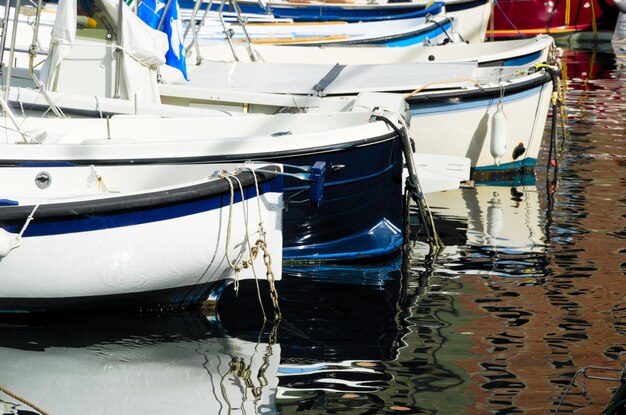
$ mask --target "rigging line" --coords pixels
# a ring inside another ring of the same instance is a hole
[[[260,288],[258,284],[258,278],[254,264],[255,255],[253,255],[253,248],[250,242],[249,229],[249,218],[247,206],[248,199],[244,202],[244,195],[243,186],[239,179],[235,176],[232,177],[238,182],[240,188],[244,220],[246,243],[248,249],[249,263],[251,269],[257,286],[257,293],[264,320],[267,320],[267,318],[260,294]],[[256,181],[256,174],[251,170],[257,186],[257,200],[259,208],[259,220],[261,221],[260,226],[262,230],[262,223],[260,215],[260,201],[258,201],[260,197],[258,190],[258,185]],[[245,261],[243,266],[245,267]],[[262,235],[260,235],[261,239]]]
[[[30,407],[41,414],[42,415],[49,415],[49,414],[34,404],[27,400],[21,397],[5,388],[1,386],[0,387],[0,391],[13,398],[21,402]]]
[[[501,14],[507,21],[510,25],[517,33],[521,38],[526,38],[527,36],[512,22],[508,16],[504,11],[497,0],[494,2],[496,7],[500,10]]]

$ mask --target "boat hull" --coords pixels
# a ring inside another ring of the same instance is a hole
[[[412,119],[410,134],[416,142],[417,149],[422,152],[448,155],[458,157],[468,157],[471,161],[472,179],[478,181],[493,181],[502,180],[525,171],[533,171],[542,141],[552,89],[551,77],[547,74],[535,74],[537,75],[520,83],[506,83],[463,93],[456,92],[453,97],[445,93],[422,94],[409,98]],[[492,134],[493,118],[500,101],[502,101],[504,114],[507,115],[506,134],[506,151],[497,165],[490,149]]]
[[[361,22],[349,23],[339,22],[301,23],[251,23],[245,25],[245,33],[241,25],[229,25],[232,43],[247,43],[246,32],[253,44],[289,44],[313,46],[332,45],[366,45],[403,46],[419,44],[427,41],[436,44],[440,44],[451,37],[453,22],[451,18],[441,15],[431,17],[428,21],[424,18],[417,18],[389,21]],[[200,29],[197,42],[201,45],[225,41],[222,24],[216,21],[211,25],[207,25]]]
[[[265,225],[267,246],[274,252],[277,263],[274,267],[278,280],[281,270],[279,256],[282,249],[280,234],[281,210],[267,208],[280,204],[282,196],[282,176],[271,173],[260,173],[258,178],[261,197],[257,198],[255,179],[249,174],[237,176],[242,184],[242,191],[234,180],[232,206],[230,188],[225,179],[155,192],[119,196],[106,192],[79,199],[75,197],[59,202],[50,202],[46,197],[35,205],[29,204],[28,199],[0,207],[0,228],[12,234],[21,234],[19,246],[3,255],[0,265],[0,311],[47,311],[72,307],[100,308],[112,307],[181,307],[207,300],[212,287],[225,281],[256,278],[249,269],[236,276],[232,266],[248,258],[248,234],[252,245],[259,237],[258,224],[262,221]],[[44,169],[36,167],[12,167],[1,169],[2,177],[36,176]],[[45,167],[52,187],[62,180],[66,170],[92,170],[91,167]],[[102,167],[97,170],[106,184],[109,169]],[[242,212],[243,204],[249,205],[247,219]],[[257,199],[264,208],[256,209]],[[46,190],[36,192],[45,194]]]
[[[616,8],[608,4],[603,0],[594,0],[590,3],[585,1],[558,2],[548,2],[537,0],[499,0],[494,9],[494,29],[493,34],[495,38],[513,38],[531,36],[539,34],[562,35],[568,35],[580,31],[590,31],[594,29],[594,24],[598,30],[613,30],[618,14]]]
[[[329,128],[328,132],[307,135],[291,134],[290,120],[305,117],[307,122],[331,124],[347,118],[339,114],[304,114],[300,117],[293,114],[280,114],[271,118],[273,130],[279,130],[274,137],[229,138],[194,140],[178,142],[170,138],[161,143],[127,143],[122,139],[87,141],[64,144],[29,146],[17,145],[7,146],[0,163],[7,166],[26,165],[44,166],[60,162],[68,164],[90,166],[172,163],[239,163],[251,160],[284,164],[290,166],[311,166],[318,161],[326,164],[321,202],[314,206],[309,195],[309,183],[288,176],[284,178],[283,247],[283,261],[347,261],[365,257],[380,257],[398,251],[402,244],[403,213],[402,204],[402,147],[397,133],[381,122],[368,124],[369,113],[346,113],[349,119],[358,120],[359,125],[351,128]],[[237,122],[243,128],[259,119],[265,124],[271,119],[261,115],[250,115],[236,120],[229,118],[221,120],[227,128]],[[155,134],[175,136],[176,132],[167,130],[181,125],[175,119],[157,119],[162,127],[152,126]],[[72,130],[96,129],[94,121],[77,119],[65,121]],[[112,130],[122,132],[132,130],[132,119],[114,119],[109,120]],[[35,129],[45,129],[56,120],[29,119]],[[146,136],[153,136],[145,124],[138,123]],[[217,130],[219,119],[209,120]]]
[[[426,14],[436,15],[443,12],[443,3],[435,3],[426,8],[427,1],[418,1],[380,4],[354,4],[336,5],[328,3],[320,4],[293,3],[283,2],[269,2],[267,11],[255,1],[238,1],[238,5],[244,13],[264,14],[269,11],[275,18],[290,19],[296,22],[323,22],[334,21],[357,22],[368,22],[386,20],[395,20],[422,17]],[[445,14],[454,18],[458,21],[457,32],[466,40],[472,43],[479,42],[484,39],[491,11],[491,0],[458,0],[445,2]],[[194,6],[194,2],[186,0],[179,3],[183,9],[191,10]],[[218,11],[219,4],[212,4],[212,10]]]

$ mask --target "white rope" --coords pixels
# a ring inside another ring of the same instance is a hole
[[[27,218],[27,219],[20,232],[17,237],[19,241],[22,237],[28,226],[33,219],[36,211],[40,205],[41,204],[36,204],[33,209]]]

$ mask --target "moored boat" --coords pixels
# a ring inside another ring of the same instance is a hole
[[[322,45],[362,45],[405,46],[425,43],[436,44],[442,43],[446,40],[457,40],[455,36],[455,20],[441,13],[437,13],[424,17],[414,17],[402,19],[364,22],[349,22],[339,21],[317,22],[270,22],[236,23],[225,22],[218,20],[206,20],[197,30],[197,38],[200,43],[222,43],[226,41],[233,43],[239,43],[250,42],[254,44],[292,44],[317,46]]]
[[[538,63],[548,60],[550,51],[554,48],[554,40],[548,35],[540,35],[529,38],[506,40],[476,44],[470,43],[451,43],[441,46],[432,46],[414,45],[401,48],[328,46],[320,47],[285,45],[280,46],[270,45],[235,45],[231,47],[225,44],[203,45],[199,48],[199,61],[225,61],[254,62],[272,64],[297,64],[382,65],[421,63],[444,63],[475,62],[481,67],[516,66]],[[196,49],[191,47],[188,61],[197,60]],[[189,71],[193,70],[191,65]]]
[[[0,168],[0,179],[4,183],[0,208],[0,278],[3,282],[0,292],[0,311],[9,312],[67,310],[74,307],[94,309],[112,307],[118,308],[183,307],[204,301],[222,284],[256,277],[248,266],[264,267],[260,257],[257,261],[252,249],[260,240],[262,250],[274,259],[274,277],[281,279],[282,213],[280,207],[283,186],[280,165],[215,165],[63,166],[63,160],[46,162]],[[246,269],[238,270],[245,261]]]
[[[48,89],[66,94],[71,92],[103,97],[121,96],[141,104],[148,100],[192,107],[211,106],[232,112],[320,111],[329,111],[318,97],[336,97],[333,111],[350,107],[355,94],[364,91],[393,91],[407,94],[412,113],[421,118],[420,122],[411,124],[409,133],[417,143],[417,150],[426,153],[469,158],[474,171],[484,171],[486,181],[522,169],[532,170],[536,161],[546,119],[546,113],[551,92],[551,76],[542,69],[536,70],[535,64],[551,58],[552,42],[550,38],[538,38],[531,42],[519,44],[518,56],[485,44],[484,68],[473,62],[444,62],[453,58],[452,54],[441,53],[441,60],[426,64],[362,65],[297,64],[230,61],[226,62],[207,61],[198,66],[188,67],[191,82],[182,79],[161,84],[156,83],[154,71],[147,65],[140,69],[143,77],[118,75],[119,69],[116,58],[108,52],[114,43],[104,38],[100,40],[94,38],[89,29],[81,29],[77,35],[83,36],[57,65],[47,62],[41,77]],[[505,131],[493,137],[504,140],[493,154],[491,150],[492,126],[500,101],[507,121],[500,123]],[[93,73],[95,81],[80,82],[80,73]],[[116,85],[106,79],[119,79],[125,79]],[[403,112],[397,103],[390,105],[398,112]],[[128,22],[137,18],[128,10]],[[458,121],[450,122],[450,116],[459,117]],[[122,40],[128,42],[129,36],[122,36]]]
[[[443,6],[447,15],[454,18],[458,22],[457,30],[462,39],[471,43],[481,42],[484,38],[491,10],[492,0],[448,0],[444,2],[430,2],[426,0],[417,0],[401,2],[391,2],[383,0],[346,2],[310,1],[283,1],[279,0],[267,2],[247,1],[237,1],[237,6],[245,13],[250,13],[278,18],[291,19],[296,22],[322,22],[333,21],[360,22],[405,19],[440,13]],[[199,19],[203,13],[194,15],[193,9],[207,8],[202,3],[191,0],[179,0],[182,11],[181,16],[186,19]],[[221,9],[234,12],[234,6],[228,2]],[[222,3],[217,2],[211,5],[211,10],[218,11]]]
[[[351,112],[231,116],[161,118],[153,115],[119,116],[99,118],[97,109],[93,110],[93,118],[65,118],[15,117],[16,124],[10,119],[4,119],[5,139],[0,164],[5,166],[36,165],[43,166],[59,162],[85,166],[157,164],[162,163],[208,163],[241,162],[252,160],[282,163],[292,166],[314,166],[320,182],[317,192],[311,192],[308,184],[290,175],[285,178],[285,211],[283,215],[283,259],[309,261],[342,260],[390,254],[400,249],[403,239],[401,231],[403,220],[402,197],[402,140],[404,128],[397,117],[404,106],[402,97],[393,95],[398,109],[394,112],[376,112],[357,110]],[[289,170],[297,175],[302,171]],[[382,101],[391,106],[393,101]]]
[[[512,0],[498,0],[495,5],[493,18],[494,22],[493,37],[498,38],[511,38],[531,36],[539,34],[549,34],[555,36],[566,36],[582,31],[589,31],[606,30],[613,31],[618,13],[617,9],[611,0],[593,0],[589,1],[575,0],[548,2],[537,0],[526,1]],[[490,28],[486,36],[491,36]]]

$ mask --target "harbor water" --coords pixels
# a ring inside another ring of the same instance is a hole
[[[0,405],[1,414],[328,414],[540,414],[555,413],[600,414],[610,401],[626,363],[626,75],[626,51],[608,44],[590,48],[563,46],[562,57],[566,82],[566,140],[559,125],[555,146],[560,151],[553,166],[548,156],[551,128],[549,119],[536,174],[511,182],[428,195],[437,230],[446,247],[434,258],[423,243],[412,240],[405,255],[380,263],[306,267],[288,266],[277,287],[282,315],[280,323],[264,322],[255,283],[242,283],[239,293],[227,289],[215,313],[183,313],[89,314],[6,319],[0,322]]]

